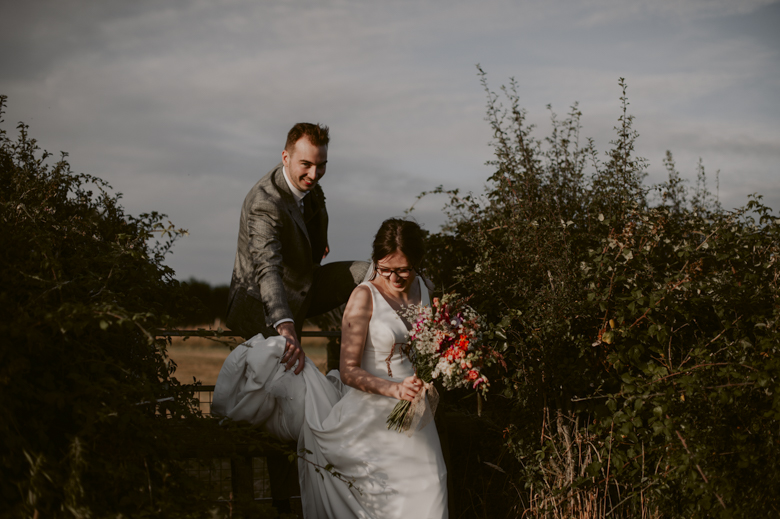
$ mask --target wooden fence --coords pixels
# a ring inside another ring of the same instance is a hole
[[[228,508],[232,517],[251,517],[253,504],[272,501],[271,490],[272,483],[268,477],[266,457],[271,454],[279,454],[296,450],[296,444],[269,448],[259,435],[257,442],[247,441],[236,441],[235,435],[220,424],[221,419],[211,414],[214,385],[183,385],[184,390],[193,392],[200,403],[203,418],[196,421],[172,421],[171,426],[178,428],[177,437],[181,439],[175,456],[192,461],[192,472],[202,478],[205,484],[211,485],[215,502]],[[335,339],[329,341],[327,348],[327,371],[338,368],[340,350],[339,345],[340,331],[302,331],[301,340],[313,337]],[[226,338],[239,337],[228,330],[198,330],[160,330],[155,333],[159,337],[199,337]],[[302,517],[300,509],[300,496],[292,496],[291,501],[292,510]]]

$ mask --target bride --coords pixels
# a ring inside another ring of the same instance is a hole
[[[386,420],[398,400],[412,400],[423,386],[401,348],[408,340],[408,324],[398,316],[397,310],[406,305],[430,305],[429,286],[417,272],[424,255],[423,232],[415,222],[397,219],[384,221],[373,242],[372,265],[366,280],[354,290],[347,304],[343,317],[340,371],[323,376],[308,358],[300,377],[280,364],[285,342],[283,338],[256,336],[235,349],[226,360],[219,375],[214,395],[213,410],[234,420],[245,420],[258,425],[281,439],[297,439],[300,456],[298,463],[303,510],[305,518],[447,518],[446,470],[434,421],[409,436],[387,429]],[[317,468],[327,466],[351,481],[351,486]]]

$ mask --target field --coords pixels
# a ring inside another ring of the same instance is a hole
[[[223,339],[219,341],[208,338],[195,337],[187,338],[174,337],[168,349],[169,357],[175,362],[177,366],[174,376],[183,384],[193,383],[194,380],[200,381],[203,385],[214,385],[223,362],[233,348],[240,343],[240,339],[231,340]],[[326,350],[327,338],[304,338],[302,344],[307,355],[323,373],[327,362]],[[214,329],[214,325],[200,325],[187,328],[191,329],[203,328],[208,329]],[[317,328],[306,327],[306,331],[313,331]]]

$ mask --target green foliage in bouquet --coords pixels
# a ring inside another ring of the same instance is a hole
[[[134,216],[126,214],[108,185],[97,177],[72,173],[64,155],[51,166],[22,123],[16,141],[0,128],[0,290],[0,336],[3,342],[0,351],[0,508],[11,517],[197,516],[209,510],[183,473],[182,465],[170,458],[177,442],[165,417],[183,418],[195,416],[193,402],[171,375],[175,367],[165,354],[165,344],[152,337],[154,329],[169,326],[185,302],[172,271],[161,262],[180,231],[164,223],[163,215],[155,213]],[[5,103],[5,96],[0,97],[0,120]]]
[[[515,82],[503,89],[510,106],[503,108],[480,71],[488,96],[487,118],[493,130],[494,172],[483,196],[449,191],[448,224],[441,233],[430,236],[429,270],[438,286],[472,296],[469,303],[491,322],[495,351],[504,362],[488,372],[493,398],[485,409],[484,426],[501,433],[511,460],[496,452],[496,460],[511,476],[516,494],[514,510],[544,517],[736,517],[777,515],[780,508],[780,430],[779,289],[780,220],[755,197],[739,210],[725,211],[709,192],[702,163],[692,190],[679,176],[670,152],[664,161],[669,180],[652,188],[644,185],[648,164],[633,153],[637,138],[622,78],[621,114],[604,161],[591,140],[580,139],[580,113],[576,104],[562,121],[553,114],[551,135],[537,141],[520,105]]]

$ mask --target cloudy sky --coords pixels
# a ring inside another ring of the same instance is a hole
[[[323,122],[331,127],[328,173],[323,182],[331,218],[331,260],[368,258],[373,234],[384,218],[403,214],[420,192],[441,185],[480,192],[491,170],[483,164],[491,158],[490,131],[484,119],[486,97],[475,71],[478,63],[486,70],[492,90],[516,78],[522,102],[543,138],[548,127],[547,103],[561,115],[577,100],[583,113],[583,135],[594,138],[599,149],[606,150],[619,114],[619,78],[625,76],[640,138],[638,152],[650,161],[650,183],[662,180],[664,150],[672,150],[683,175],[693,179],[700,156],[710,177],[720,170],[720,200],[728,207],[743,205],[750,193],[759,192],[773,208],[780,209],[780,3],[769,0],[398,0],[378,2],[366,0],[236,0],[150,1],[0,0],[0,93],[9,96],[4,128],[10,130],[23,120],[42,147],[52,152],[67,151],[74,170],[103,177],[123,196],[124,205],[131,214],[157,210],[191,233],[177,244],[168,261],[182,280],[193,276],[219,285],[230,281],[241,201],[250,187],[279,161],[287,129],[297,121]],[[413,214],[430,230],[438,230],[442,198],[420,202]]]

